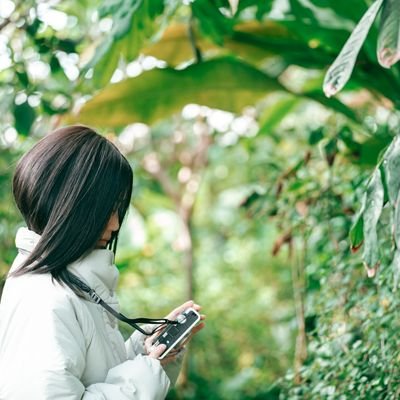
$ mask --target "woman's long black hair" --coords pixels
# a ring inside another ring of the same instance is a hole
[[[73,285],[73,277],[65,267],[94,249],[114,212],[118,212],[120,227],[129,206],[132,190],[133,173],[128,161],[111,142],[87,126],[76,125],[58,129],[41,140],[23,156],[17,165],[13,180],[13,192],[16,203],[29,229],[42,236],[33,251],[13,275],[17,276],[27,273],[50,273],[59,283],[67,285],[79,295],[80,291]],[[119,231],[115,231],[108,245],[109,250],[116,252]]]

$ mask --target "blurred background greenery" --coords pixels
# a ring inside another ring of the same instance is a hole
[[[170,392],[168,399],[399,399],[400,348],[398,298],[399,260],[391,262],[396,246],[391,232],[398,219],[388,204],[387,182],[384,201],[374,205],[370,195],[356,219],[371,173],[379,170],[383,152],[396,136],[399,117],[400,70],[396,63],[390,70],[380,67],[376,54],[380,20],[375,22],[362,48],[350,80],[340,95],[327,99],[322,90],[324,76],[351,32],[373,1],[279,0],[67,0],[21,1],[0,0],[0,180],[0,274],[3,281],[15,254],[14,235],[23,222],[13,203],[10,182],[17,159],[39,139],[59,126],[71,123],[87,123],[112,140],[131,161],[135,177],[132,204],[122,230],[116,262],[121,274],[119,293],[123,311],[130,315],[161,316],[188,298],[195,298],[207,316],[207,328],[194,338],[178,386]],[[381,265],[367,263],[369,279],[363,264],[372,250],[379,255]],[[369,209],[375,215],[379,207],[379,223],[366,225]],[[364,255],[351,253],[349,235],[354,220],[351,238],[354,252],[366,241]],[[384,3],[399,12],[394,0]],[[389,176],[397,176],[395,162]],[[131,332],[121,325],[125,336]]]

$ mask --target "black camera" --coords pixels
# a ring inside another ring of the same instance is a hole
[[[178,315],[176,319],[178,323],[173,325],[169,325],[164,328],[156,339],[156,341],[152,344],[155,346],[162,344],[166,344],[166,349],[163,353],[158,359],[162,359],[187,336],[189,335],[193,327],[197,324],[200,319],[199,313],[192,308],[188,308]]]

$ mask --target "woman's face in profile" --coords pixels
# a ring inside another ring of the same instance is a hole
[[[111,238],[113,232],[118,230],[119,228],[119,223],[118,212],[114,212],[111,216],[104,231],[103,232],[100,240],[96,243],[96,248],[105,248],[107,244]]]

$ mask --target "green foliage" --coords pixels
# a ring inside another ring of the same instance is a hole
[[[343,146],[357,152],[358,145],[351,141],[346,128],[336,127],[343,134],[332,138],[329,133],[329,126],[311,130],[307,141],[314,146],[309,153],[292,163],[280,172],[276,164],[268,169],[277,171],[274,178],[267,180],[276,183],[263,192],[253,192],[243,204],[255,218],[272,218],[276,220],[282,234],[275,242],[275,253],[279,253],[287,245],[294,251],[304,251],[305,327],[308,341],[307,356],[299,369],[293,368],[273,386],[281,399],[341,399],[345,398],[364,399],[394,399],[398,397],[397,375],[400,367],[397,337],[398,323],[398,307],[397,290],[399,279],[399,256],[397,250],[394,256],[390,229],[391,211],[388,207],[383,208],[383,202],[387,203],[389,198],[386,193],[387,179],[385,172],[392,171],[392,180],[396,175],[394,161],[399,159],[394,156],[396,139],[391,143],[379,160],[379,164],[367,186],[367,195],[363,193],[368,171],[363,171],[357,163],[350,163]],[[376,261],[378,248],[380,253],[380,267],[374,269],[374,280],[367,279],[360,258],[350,253],[346,236],[350,232],[354,249],[359,247],[365,238],[370,258],[374,256]],[[363,197],[365,204],[356,218],[351,230],[354,207]],[[298,141],[300,134],[297,130],[291,136],[297,138],[297,151],[306,150],[305,142]],[[282,167],[285,162],[275,155],[274,162]],[[318,154],[316,143],[323,151]],[[389,157],[392,163],[389,169]],[[368,226],[365,230],[364,220]]]
[[[328,283],[332,288],[328,292],[323,290],[318,294],[325,297],[323,304],[325,316],[320,315],[318,322],[318,335],[315,334],[309,348],[309,357],[301,372],[302,384],[295,388],[290,382],[294,375],[290,373],[282,383],[285,388],[281,393],[281,399],[341,399],[345,398],[362,399],[398,399],[398,385],[396,376],[399,372],[399,352],[396,332],[399,327],[398,299],[385,287],[388,282],[384,282],[374,285],[364,281],[360,275],[341,271],[344,266],[335,271],[335,279],[330,279]],[[347,295],[351,291],[355,294],[344,302]],[[391,276],[391,272],[382,271],[382,275]],[[331,297],[333,292],[338,297],[339,301]],[[344,311],[332,311],[335,306]]]
[[[350,232],[351,245],[354,250],[358,249],[364,240],[363,259],[370,274],[374,275],[377,267],[380,261],[379,250],[379,243],[377,235],[377,224],[380,219],[383,208],[386,203],[392,214],[391,229],[384,235],[393,235],[393,241],[397,250],[400,244],[398,203],[400,186],[400,179],[398,174],[400,155],[399,137],[396,135],[382,157],[370,179],[366,188],[359,213]],[[398,264],[394,260],[394,265]]]
[[[14,245],[14,238],[17,227],[20,222],[20,216],[15,205],[12,197],[11,180],[13,169],[17,159],[21,156],[21,149],[8,149],[0,148],[0,217],[1,221],[0,228],[0,251],[1,255],[0,262],[0,295],[5,274],[6,274],[16,254],[16,251]]]
[[[376,17],[382,5],[384,0],[376,0],[366,12],[356,27],[342,49],[335,61],[329,69],[324,82],[324,90],[327,96],[329,97],[341,90],[348,80],[349,79],[353,69],[359,52]]]
[[[128,61],[135,59],[139,54],[140,50],[146,42],[159,32],[159,20],[156,18],[163,14],[165,7],[164,0],[115,0],[111,2],[104,2],[99,12],[100,19],[111,14],[113,22],[112,30],[107,37],[97,48],[94,56],[84,70],[85,72],[94,66],[94,83],[99,86],[104,86],[109,82],[116,68],[121,57]],[[175,3],[175,9],[178,3],[174,1],[169,3]]]
[[[223,46],[224,42],[224,36],[232,34],[233,21],[223,16],[219,10],[215,1],[209,0],[198,0],[192,3],[192,8],[193,16],[195,16],[199,24],[200,30],[206,37],[210,37],[217,45]]]
[[[263,112],[259,119],[260,128],[259,130],[259,134],[267,134],[273,130],[282,120],[284,116],[293,111],[295,107],[299,105],[299,101],[296,97],[292,96],[284,96],[269,107],[267,106]]]
[[[262,178],[271,153],[273,140],[260,136],[257,149],[246,149],[246,141],[240,145],[224,147],[214,143],[209,150],[207,171],[203,176],[192,221],[194,235],[196,267],[195,284],[195,298],[202,306],[207,318],[207,328],[192,340],[189,370],[189,383],[169,395],[171,399],[180,398],[251,399],[268,392],[268,386],[286,370],[292,348],[292,300],[290,296],[290,274],[285,257],[271,259],[269,255],[274,235],[274,226],[260,219],[257,224],[238,208],[243,195],[249,191],[249,182],[257,182]],[[146,244],[134,250],[126,242],[131,234],[129,230],[124,231],[120,242],[125,246],[117,261],[122,268],[122,287],[120,291],[123,308],[131,314],[140,310],[148,315],[166,312],[184,297],[185,271],[182,262],[183,252],[175,249],[179,235],[179,219],[159,186],[154,185],[140,168],[136,173],[135,207],[145,221]],[[197,148],[198,140],[192,128],[196,121],[176,118],[157,125],[152,129],[151,149],[161,157],[164,174],[173,179],[183,166],[178,155],[182,149],[184,154]],[[182,142],[173,144],[164,132],[186,132]],[[134,155],[134,161],[145,157],[147,148],[142,148]],[[216,131],[211,134],[217,142],[224,133]],[[162,228],[161,221],[167,218],[171,221]],[[178,193],[178,182],[173,181]]]
[[[330,67],[326,75],[324,83],[324,92],[329,97],[341,90],[350,78],[359,52],[366,39],[368,33],[382,7],[379,32],[377,40],[377,56],[379,64],[388,69],[400,59],[399,50],[399,24],[400,10],[398,2],[394,0],[376,0],[365,13],[351,34],[334,62]]]
[[[141,122],[152,123],[169,114],[173,114],[181,110],[185,104],[190,103],[200,104],[235,112],[239,112],[244,106],[252,104],[267,93],[284,89],[280,84],[255,68],[233,59],[226,58],[224,59],[216,59],[191,66],[179,71],[172,69],[155,69],[143,74],[137,78],[132,78],[110,86],[103,90],[84,106],[79,114],[78,119],[85,123],[109,126],[121,126],[135,122]]]

